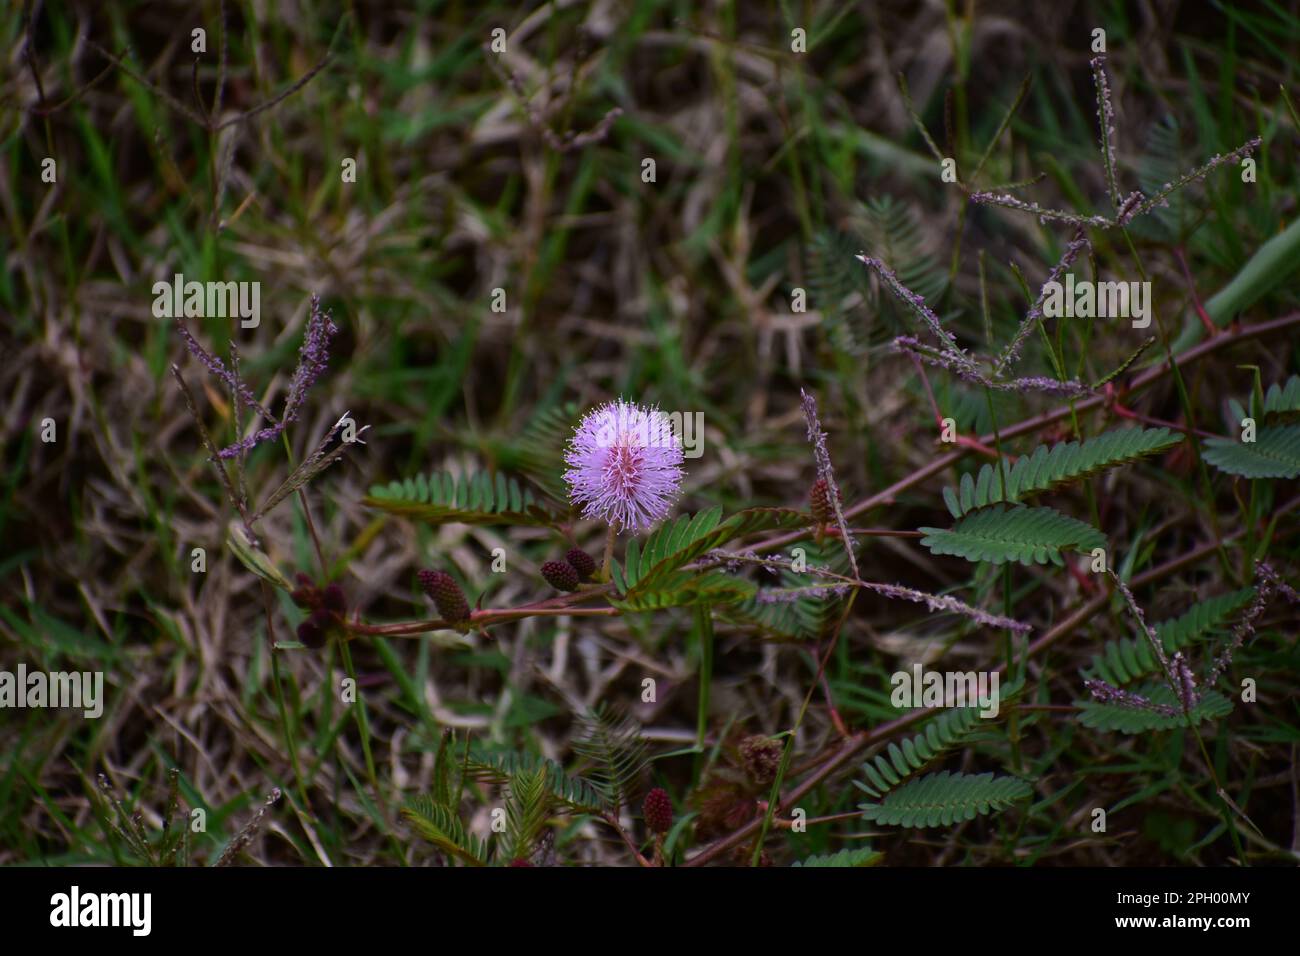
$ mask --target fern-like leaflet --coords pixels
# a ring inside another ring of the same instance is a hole
[[[642,543],[635,537],[629,542],[623,562],[612,562],[612,578],[620,597],[616,600],[631,608],[676,605],[670,594],[685,587],[687,578],[675,572],[731,539],[766,530],[788,530],[807,526],[811,522],[807,515],[792,509],[756,508],[738,512],[725,521],[721,520],[721,508],[716,507],[693,515],[683,515],[660,526]],[[729,600],[741,601],[753,592],[738,587],[731,590]],[[670,596],[659,600],[672,603],[659,603],[652,597],[657,591]],[[722,591],[720,582],[710,581],[708,587]],[[683,603],[699,603],[691,599]]]
[[[553,796],[548,786],[547,774],[544,767],[539,766],[529,770],[517,770],[511,777],[506,800],[506,823],[507,855],[510,860],[525,859],[541,836],[546,825],[552,806]]]
[[[917,828],[943,826],[970,820],[993,811],[1000,811],[1033,793],[1030,785],[1020,778],[1007,776],[998,777],[991,773],[971,775],[943,771],[918,778],[887,794],[881,802],[860,805],[864,819],[881,824]]]
[[[961,744],[966,738],[979,730],[982,722],[978,708],[962,707],[944,711],[928,724],[923,732],[912,737],[903,739],[901,745],[891,742],[885,751],[864,762],[863,766],[866,782],[855,780],[853,784],[873,798],[879,798],[919,771],[945,751]]]
[[[467,833],[456,811],[447,805],[437,802],[429,795],[418,795],[408,799],[400,812],[410,821],[417,832],[444,852],[472,866],[485,866],[488,858],[487,846],[472,833]]]
[[[553,526],[558,518],[541,504],[530,491],[502,474],[478,474],[457,480],[449,473],[434,473],[372,487],[364,502],[368,506],[393,514],[437,525],[447,524]]]
[[[1266,422],[1282,421],[1287,422],[1295,421],[1300,415],[1300,376],[1294,374],[1283,384],[1273,383],[1264,397],[1264,413]]]
[[[883,859],[883,854],[868,847],[844,849],[832,854],[817,854],[795,862],[793,867],[845,868],[873,867]]]
[[[1166,428],[1133,428],[1110,431],[1081,442],[1062,442],[1049,448],[1043,444],[1011,464],[991,462],[983,465],[973,480],[970,473],[963,474],[957,489],[943,488],[944,500],[954,518],[961,518],[971,510],[999,502],[1015,502],[1027,495],[1088,477],[1106,469],[1164,451],[1182,441],[1182,437]]]
[[[1232,439],[1212,438],[1205,440],[1204,459],[1220,470],[1237,476],[1251,479],[1278,478],[1290,479],[1300,477],[1300,425],[1266,426],[1259,428],[1253,442],[1240,442]]]
[[[658,579],[654,588],[624,599],[610,597],[610,604],[630,613],[699,605],[720,606],[742,602],[755,596],[755,586],[750,582],[717,572],[694,575],[678,571]]]
[[[1283,384],[1274,383],[1264,395],[1262,403],[1252,399],[1250,413],[1235,398],[1228,401],[1229,419],[1227,423],[1230,430],[1243,429],[1242,438],[1246,438],[1247,420],[1262,419],[1258,426],[1251,425],[1250,441],[1227,438],[1207,438],[1204,443],[1203,459],[1223,472],[1248,479],[1293,478],[1300,476],[1300,424],[1295,423],[1300,416],[1300,376],[1293,375]]]
[[[1196,604],[1178,617],[1158,622],[1153,626],[1168,655],[1182,650],[1194,641],[1210,634],[1250,601],[1256,595],[1253,587],[1217,596]],[[1092,656],[1090,668],[1083,673],[1084,677],[1102,680],[1115,686],[1121,686],[1142,677],[1160,672],[1160,666],[1146,638],[1107,641],[1103,653]]]
[[[1078,702],[1079,712],[1078,719],[1084,726],[1101,731],[1116,731],[1127,734],[1137,734],[1186,726],[1188,716],[1193,726],[1207,720],[1217,720],[1232,712],[1232,701],[1219,692],[1207,689],[1186,717],[1178,709],[1178,702],[1173,692],[1166,683],[1139,686],[1134,692],[1149,700],[1153,706],[1175,711],[1171,713],[1146,708],[1132,707],[1117,703],[1104,703],[1092,700]]]
[[[581,719],[582,733],[572,744],[574,751],[592,764],[590,779],[602,798],[605,811],[617,814],[620,808],[631,804],[641,783],[640,777],[648,762],[647,748],[636,720],[602,704]]]
[[[571,776],[557,762],[535,755],[511,751],[491,752],[477,748],[470,751],[467,768],[470,776],[476,779],[504,785],[509,783],[515,774],[543,770],[548,787],[552,795],[569,810],[581,813],[599,813],[604,806],[605,796],[596,783],[584,778]]]
[[[567,499],[567,489],[563,476],[565,470],[564,455],[565,444],[573,429],[573,422],[580,417],[580,408],[575,404],[570,402],[538,410],[518,433],[502,437],[488,437],[484,443],[484,450],[499,469],[524,476],[548,496],[559,503]]]
[[[1088,552],[1106,546],[1106,538],[1101,532],[1087,524],[1048,507],[1007,506],[997,504],[965,514],[950,530],[926,527],[918,529],[925,535],[920,542],[936,555],[956,555],[971,561],[987,561],[997,564],[1012,561],[1028,564],[1034,563],[1063,565],[1062,552],[1068,550]]]

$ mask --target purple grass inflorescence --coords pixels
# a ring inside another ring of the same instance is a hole
[[[263,442],[277,438],[288,425],[296,421],[308,391],[328,366],[330,340],[339,331],[328,312],[322,311],[319,296],[312,295],[311,310],[299,355],[299,363],[293,374],[282,415],[278,420],[258,401],[252,391],[216,357],[205,349],[179,319],[176,324],[187,349],[214,375],[226,383],[242,402],[271,423],[219,451],[217,456],[222,459],[234,458]]]
[[[649,408],[620,400],[604,404],[587,413],[576,428],[564,457],[569,468],[565,474],[572,502],[582,507],[584,517],[603,519],[619,530],[644,531],[666,516],[677,494],[684,473],[681,465],[685,455],[667,416],[657,408]]]

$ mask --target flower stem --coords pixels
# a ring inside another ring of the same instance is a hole
[[[609,581],[611,577],[612,559],[615,540],[617,532],[617,526],[612,522],[608,528],[602,565],[601,576],[602,581]]]

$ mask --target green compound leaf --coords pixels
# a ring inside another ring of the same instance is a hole
[[[1135,734],[1187,726],[1182,713],[1164,714],[1144,709],[1088,700],[1077,703],[1080,708],[1078,719],[1084,726],[1097,730]],[[1220,719],[1232,711],[1232,702],[1218,691],[1208,690],[1190,713],[1192,725]],[[1167,706],[1177,706],[1173,692],[1164,684],[1139,687],[1136,692],[1149,699],[1152,703]]]
[[[649,761],[647,746],[639,725],[633,718],[602,702],[597,707],[580,718],[581,732],[572,742],[573,751],[593,765],[590,778],[603,797],[605,810],[617,813],[621,807],[630,806],[641,784],[641,775]]]
[[[693,515],[683,515],[660,526],[642,544],[640,538],[631,538],[622,563],[615,561],[612,566],[613,583],[624,600],[633,601],[660,588],[664,580],[685,565],[732,539],[761,531],[794,529],[808,526],[811,522],[809,516],[793,509],[771,508],[754,508],[741,511],[722,521],[720,506]]]
[[[401,810],[402,815],[408,819],[419,834],[444,852],[472,866],[484,866],[487,860],[487,846],[471,833],[467,833],[459,817],[451,807],[436,802],[427,795],[419,795],[409,799]]]
[[[434,473],[371,487],[370,495],[363,499],[364,504],[391,514],[422,521],[435,526],[445,524],[551,526],[559,519],[535,499],[532,492],[500,473],[494,476],[483,473],[456,479],[450,473]]]
[[[1230,439],[1214,438],[1205,440],[1204,459],[1222,471],[1245,478],[1294,478],[1300,475],[1300,425],[1268,426],[1259,429],[1254,442],[1242,442]]]
[[[1292,375],[1283,386],[1274,382],[1265,395],[1264,410],[1266,420],[1271,423],[1277,421],[1292,422],[1300,415],[1300,376]]]
[[[866,780],[853,780],[854,785],[874,799],[878,799],[929,764],[944,752],[960,745],[990,725],[996,718],[981,717],[979,707],[955,707],[943,711],[926,724],[922,732],[902,740],[900,744],[890,743],[886,749],[865,761],[862,768]],[[1019,694],[1024,686],[1023,682],[1001,689],[998,694],[999,704],[1005,704]]]
[[[718,572],[693,575],[687,572],[677,572],[659,579],[653,589],[637,589],[635,595],[624,599],[611,597],[610,602],[614,607],[630,612],[650,611],[668,608],[693,606],[698,604],[719,605],[733,604],[752,599],[757,587],[751,582]]]
[[[1025,564],[1050,562],[1062,566],[1061,552],[1065,550],[1087,551],[1106,547],[1106,538],[1101,532],[1087,524],[1048,507],[1008,506],[997,504],[980,510],[969,512],[950,529],[922,528],[921,544],[937,555],[956,555],[971,561],[987,561],[998,564],[1013,560]]]
[[[526,858],[545,829],[554,798],[548,786],[546,768],[539,766],[529,770],[520,770],[512,775],[506,794],[506,841],[509,847],[509,859]]]
[[[1252,587],[1208,599],[1193,606],[1180,616],[1156,623],[1154,627],[1167,653],[1172,654],[1221,627],[1237,611],[1250,602],[1256,592]],[[1117,687],[1161,670],[1145,637],[1106,642],[1103,653],[1092,656],[1090,668],[1082,673],[1084,677],[1100,679]]]
[[[793,863],[793,867],[819,867],[848,868],[869,867],[874,866],[883,858],[883,854],[868,847],[844,849],[832,854],[821,854],[810,856],[801,861]]]
[[[550,793],[569,810],[581,813],[602,813],[608,799],[599,784],[584,778],[571,776],[556,762],[537,755],[512,751],[492,752],[474,747],[469,754],[467,771],[473,778],[501,785],[508,785],[517,775],[542,770]]]
[[[864,819],[885,825],[896,825],[913,828],[944,826],[973,819],[977,816],[1003,810],[1016,801],[1031,795],[1032,789],[1026,781],[1016,777],[997,777],[991,773],[971,775],[943,771],[916,779],[889,793],[881,803],[869,803],[860,805]]]
[[[614,582],[619,592],[629,598],[651,591],[655,583],[701,555],[713,545],[710,533],[720,524],[722,510],[719,506],[691,515],[683,515],[658,527],[643,543],[636,536],[629,541],[622,564],[615,563],[613,570]]]
[[[975,509],[999,502],[1014,502],[1027,495],[1090,476],[1106,469],[1164,451],[1182,441],[1182,436],[1165,428],[1130,428],[1111,431],[1082,442],[1067,442],[1048,447],[1040,446],[1008,466],[992,463],[984,464],[973,479],[970,473],[963,475],[957,488],[945,488],[943,493],[946,504],[956,519]],[[1005,467],[1005,490],[1003,486],[1003,467]]]

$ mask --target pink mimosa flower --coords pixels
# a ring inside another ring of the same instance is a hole
[[[584,517],[601,518],[620,530],[644,531],[666,516],[678,493],[682,474],[683,449],[667,415],[660,410],[618,400],[589,411],[577,426],[564,458],[570,469],[564,474],[573,504],[581,506]]]

